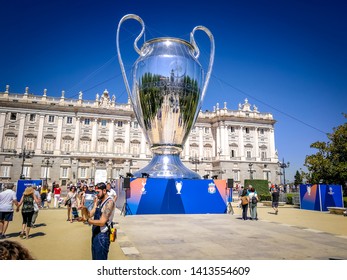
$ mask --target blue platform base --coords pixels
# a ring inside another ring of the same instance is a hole
[[[172,179],[150,178],[133,178],[130,183],[130,189],[126,190],[127,202],[126,215],[151,214],[205,214],[210,213],[219,214],[226,213],[227,203],[229,192],[226,186],[226,180],[207,180]]]

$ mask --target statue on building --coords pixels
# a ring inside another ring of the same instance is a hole
[[[79,93],[79,100],[83,100],[82,99],[83,94],[81,90]]]

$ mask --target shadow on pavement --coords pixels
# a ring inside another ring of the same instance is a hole
[[[46,234],[42,232],[35,232],[37,233],[30,234],[31,239],[32,238],[41,236],[45,236]]]
[[[35,223],[34,228],[42,227],[43,226],[47,226],[47,224],[45,223],[39,223],[41,224],[36,224]]]

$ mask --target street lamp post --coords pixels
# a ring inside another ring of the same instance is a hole
[[[203,161],[202,157],[201,160],[196,154],[194,157],[190,157],[189,159],[190,163],[195,164],[195,172],[198,172],[197,165],[202,163]]]
[[[45,185],[49,186],[48,185],[48,168],[53,166],[54,162],[55,161],[50,159],[50,158],[47,157],[43,159],[42,162],[45,166],[46,167],[45,174]]]
[[[257,171],[253,169],[252,170],[253,163],[249,163],[248,167],[249,165],[249,170],[248,171],[250,174],[250,179],[253,180],[253,173]]]
[[[23,172],[24,170],[24,164],[26,159],[31,158],[35,155],[34,151],[27,151],[26,152],[25,147],[22,152],[17,155],[19,156],[17,157],[22,158],[22,162],[21,169],[20,179],[25,179],[25,176]]]
[[[278,166],[283,170],[282,175],[283,173],[283,184],[284,186],[286,182],[285,175],[285,169],[288,168],[289,168],[290,162],[285,163],[284,161],[284,157],[282,160],[282,162],[278,162]]]

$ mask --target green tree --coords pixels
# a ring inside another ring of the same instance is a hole
[[[298,185],[302,183],[302,180],[303,178],[299,171],[297,170],[295,175],[294,178],[294,185]]]
[[[318,183],[322,180],[324,183],[331,184],[340,184],[343,186],[345,194],[347,191],[347,185],[346,187],[347,179],[347,123],[345,123],[333,129],[333,133],[327,135],[329,142],[320,142],[320,141],[313,143],[310,147],[318,150],[317,154],[306,156],[305,165],[308,169],[311,179],[311,183]],[[347,114],[343,114],[345,118],[347,118]]]

